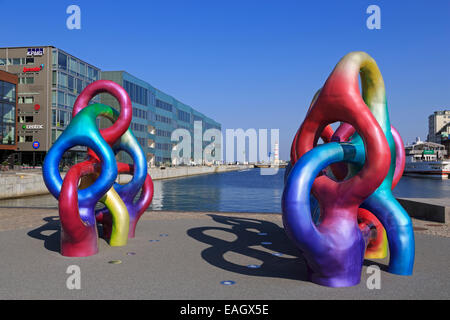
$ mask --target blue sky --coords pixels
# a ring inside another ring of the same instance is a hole
[[[357,50],[366,51],[377,61],[385,81],[392,122],[408,143],[418,136],[425,140],[427,131],[427,118],[433,111],[445,108],[450,109],[450,0],[382,1],[323,1],[207,0],[159,1],[47,1],[0,1],[1,29],[0,46],[54,45],[105,70],[125,70],[146,81],[222,123],[223,128],[280,128],[280,157],[287,159],[291,141],[316,90],[321,87],[339,59],[348,52]],[[71,4],[79,5],[82,13],[82,30],[71,30],[66,29],[66,8]],[[381,7],[381,30],[366,29],[366,9],[371,3]]]

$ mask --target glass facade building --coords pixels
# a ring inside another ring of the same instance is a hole
[[[77,97],[87,85],[100,79],[100,70],[73,56],[68,54],[58,48],[52,48],[52,79],[51,83],[52,95],[51,99],[52,103],[51,110],[52,114],[51,119],[51,143],[52,145],[71,121],[72,109]],[[93,99],[92,103],[100,103],[100,98],[98,96]]]
[[[217,122],[171,96],[155,88],[143,80],[139,79],[124,71],[107,71],[101,73],[101,78],[107,80],[111,80],[123,86],[128,93],[133,105],[133,115],[131,127],[136,137],[143,148],[147,158],[149,165],[173,164],[172,159],[172,151],[177,143],[171,140],[172,132],[176,129],[183,128],[189,131],[191,135],[192,151],[191,157],[193,160],[193,154],[194,121],[199,121],[202,123],[203,131],[213,128],[221,130],[221,125]],[[117,101],[112,97],[108,95],[101,95],[101,103],[113,106],[114,108],[119,109]],[[123,154],[121,161],[131,162],[131,158]],[[103,120],[101,127],[106,127],[110,125],[109,121]]]
[[[86,86],[99,79],[111,80],[121,85],[128,92],[133,104],[133,115],[131,129],[145,152],[149,165],[172,164],[172,151],[178,142],[171,141],[172,132],[179,127],[189,131],[191,135],[192,159],[194,152],[194,121],[200,121],[204,131],[211,128],[221,129],[220,124],[171,96],[155,88],[146,82],[124,71],[113,71],[103,72],[98,68],[60,49],[50,46],[19,47],[0,48],[0,70],[13,75],[17,81],[17,90],[9,84],[1,84],[0,89],[0,144],[15,145],[18,157],[17,161],[23,164],[41,165],[46,154],[56,140],[67,127],[71,120],[73,106],[77,97]],[[63,164],[71,165],[84,159],[86,148],[80,146],[71,149],[63,155]],[[91,103],[103,103],[119,109],[117,102],[111,95],[103,94],[94,98]],[[100,118],[96,120],[99,126],[107,128],[110,124],[110,120]],[[122,152],[119,158],[125,162],[131,162],[131,158]],[[15,92],[17,96],[17,109],[11,101]]]

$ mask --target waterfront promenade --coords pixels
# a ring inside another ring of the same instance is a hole
[[[136,236],[124,247],[109,247],[104,240],[99,239],[99,254],[85,258],[66,258],[59,254],[59,229],[58,212],[54,209],[11,209],[1,208],[0,215],[0,299],[216,299],[450,299],[449,281],[450,271],[448,267],[450,238],[448,223],[444,224],[413,219],[416,232],[416,259],[414,275],[409,277],[398,276],[381,271],[381,290],[368,290],[366,280],[370,275],[366,273],[367,266],[377,264],[384,271],[387,260],[365,262],[361,283],[356,287],[335,289],[318,286],[305,280],[306,268],[303,258],[287,238],[283,229],[280,214],[254,214],[147,211],[138,225]],[[66,271],[69,265],[78,265],[81,270],[81,290],[68,290],[66,286],[67,276]],[[234,281],[235,285],[227,286],[219,283],[228,280]],[[114,260],[121,260],[121,264],[109,264]],[[249,268],[248,265],[256,265],[260,268]]]

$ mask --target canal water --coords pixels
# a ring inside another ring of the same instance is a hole
[[[154,182],[155,188],[154,198],[149,209],[154,210],[185,211],[208,211],[231,212],[272,213],[281,213],[281,200],[284,183],[284,169],[280,169],[276,175],[261,175],[260,169],[250,169],[248,170],[213,174],[166,180],[159,180]],[[450,194],[450,180],[436,180],[407,177],[403,177],[398,186],[394,191],[394,195],[398,197],[425,198],[448,198]],[[0,200],[0,207],[46,207],[57,208],[57,201],[50,195],[7,200]]]

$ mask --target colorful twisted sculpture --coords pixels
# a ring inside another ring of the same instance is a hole
[[[402,177],[405,161],[404,149],[400,134],[390,126],[383,79],[375,61],[364,52],[351,52],[341,59],[322,88],[315,96],[305,119],[294,138],[291,151],[291,168],[287,176],[282,202],[284,227],[288,235],[303,254],[307,262],[309,279],[313,282],[324,286],[337,287],[353,286],[360,282],[364,258],[385,258],[388,245],[390,256],[388,271],[402,275],[412,275],[414,260],[414,236],[410,217],[393,196],[391,191]],[[330,123],[341,122],[340,126],[334,133]],[[362,96],[359,89],[358,78],[361,74]],[[320,136],[325,144],[318,145]],[[320,212],[318,217],[314,218],[316,210]]]
[[[103,224],[103,237],[109,240],[110,246],[125,246],[128,238],[133,238],[138,220],[151,203],[153,195],[153,183],[147,172],[147,165],[144,153],[129,127],[132,119],[132,104],[127,92],[119,85],[111,81],[101,80],[88,85],[79,96],[74,105],[71,123],[55,142],[44,160],[43,169],[44,182],[51,193],[58,200],[61,225],[61,254],[70,257],[81,257],[93,255],[98,252],[98,239],[97,222]],[[64,153],[75,146],[86,146],[88,150],[88,159],[71,167],[63,181],[58,169],[60,161]],[[117,99],[121,109],[119,114],[113,107],[100,104],[87,105],[99,93],[109,93]],[[134,161],[134,166],[116,162],[115,155],[121,151],[128,153]],[[97,129],[96,120],[100,116],[105,117],[114,123],[111,127],[101,130]],[[133,174],[133,179],[123,186],[115,182],[119,173]],[[100,201],[106,208],[95,211],[95,205]],[[134,200],[141,189],[141,195],[137,201]]]

